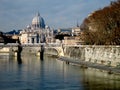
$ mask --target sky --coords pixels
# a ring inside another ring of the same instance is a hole
[[[50,27],[55,29],[60,28],[68,28],[75,27],[79,22],[79,26],[85,18],[91,13],[96,10],[104,8],[104,7],[109,5],[111,1],[116,1],[114,0],[0,0],[0,31],[6,32],[9,31],[13,30],[24,29],[25,28],[32,23],[32,20],[35,15],[39,12],[41,16],[42,17],[44,18],[46,25],[50,26]]]

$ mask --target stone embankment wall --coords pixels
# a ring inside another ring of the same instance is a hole
[[[109,66],[120,67],[120,46],[96,46],[98,45],[93,46],[87,45],[89,46],[85,45],[80,45],[82,46],[64,46],[64,56],[67,57],[73,58],[74,61],[74,59],[77,60],[75,59],[80,60],[96,63],[103,64]]]

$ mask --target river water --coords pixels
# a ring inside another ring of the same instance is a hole
[[[15,57],[1,56],[0,59],[0,90],[118,90],[116,89],[120,90],[120,76],[118,75],[109,74],[105,72],[99,71],[101,70],[88,69],[84,69],[78,66],[71,65],[61,61],[57,60],[57,58],[53,58],[51,57],[45,56],[43,61],[40,60],[39,57],[37,57],[33,55],[25,55],[23,56],[22,57],[22,64],[18,64],[16,59]]]

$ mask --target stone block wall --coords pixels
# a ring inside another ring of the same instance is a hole
[[[94,63],[104,64],[105,65],[117,67],[120,67],[120,46],[107,46],[91,45],[82,45],[78,46],[65,46],[64,49],[64,53],[65,57],[70,57],[70,58],[82,60]]]

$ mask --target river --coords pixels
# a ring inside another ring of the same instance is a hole
[[[120,89],[120,77],[119,75],[109,74],[105,72],[99,71],[101,70],[89,69],[84,69],[78,66],[67,64],[64,62],[57,60],[57,58],[56,58],[45,56],[43,61],[40,60],[39,57],[37,57],[33,55],[23,55],[22,58],[22,64],[18,64],[17,61],[18,60],[14,57],[4,56],[0,56],[0,90],[115,90]]]

